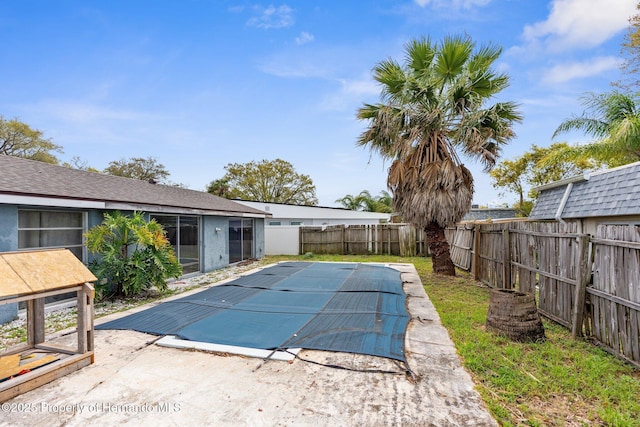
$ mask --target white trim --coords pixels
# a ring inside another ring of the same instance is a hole
[[[532,188],[534,190],[538,192],[545,190],[562,186],[568,184],[577,182],[588,181],[591,175],[589,174],[583,174],[585,175],[580,175],[553,182]]]
[[[153,205],[132,203],[120,202],[106,202],[104,209],[111,210],[119,210],[142,211],[147,213],[173,215],[181,214],[197,216],[198,215],[211,215],[227,217],[258,218],[271,218],[271,214],[265,213],[262,214],[258,213],[255,214],[249,213],[201,209],[180,207],[161,205]]]
[[[76,208],[85,208],[104,209],[106,204],[102,202],[82,200],[72,199],[65,199],[48,197],[24,196],[0,194],[0,204],[32,205],[37,206],[63,207]]]
[[[298,352],[301,351],[301,348],[290,348],[285,351],[276,351],[261,349],[203,342],[184,340],[178,338],[172,335],[162,337],[154,343],[159,346],[182,349],[194,349],[213,352],[224,353],[228,353],[258,358],[282,361],[291,361],[295,359]]]
[[[555,219],[560,222],[565,222],[562,218],[562,214],[567,202],[573,187],[573,182],[569,182],[566,188],[562,198],[555,215]]]

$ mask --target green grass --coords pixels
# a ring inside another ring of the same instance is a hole
[[[640,371],[584,340],[574,340],[567,329],[548,321],[544,322],[547,340],[541,343],[515,343],[486,331],[485,324],[489,301],[489,289],[474,281],[468,274],[459,271],[455,278],[432,275],[430,259],[417,257],[407,258],[384,256],[306,256],[295,257],[266,257],[265,263],[290,259],[327,261],[378,262],[406,262],[414,264],[421,278],[426,291],[437,310],[454,343],[466,369],[471,373],[477,388],[493,416],[504,426],[563,426],[586,425],[640,426]]]

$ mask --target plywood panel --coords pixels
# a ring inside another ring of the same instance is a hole
[[[0,298],[3,297],[65,288],[88,282],[93,282],[97,279],[68,249],[56,250],[0,253]]]
[[[0,297],[10,296],[32,292],[32,291],[21,278],[5,260],[0,257]]]

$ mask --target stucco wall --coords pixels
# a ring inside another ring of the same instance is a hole
[[[228,236],[229,227],[227,218],[204,216],[202,219],[202,252],[203,254],[202,267],[205,273],[228,265],[229,261]]]
[[[18,211],[15,205],[0,205],[0,252],[16,251],[18,247],[18,232],[17,228],[18,220]],[[16,319],[18,316],[18,304],[6,304],[4,305],[0,305],[0,323],[4,323]]]
[[[265,257],[265,232],[264,219],[260,218],[256,218],[254,221],[254,256],[259,259]]]

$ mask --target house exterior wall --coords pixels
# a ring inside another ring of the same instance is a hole
[[[227,218],[208,216],[204,216],[201,221],[202,231],[202,267],[204,272],[206,272],[221,268],[229,264],[229,248],[228,244],[229,236],[229,221]],[[221,231],[216,231],[218,229]]]
[[[263,202],[244,201],[236,200],[237,203],[267,212],[272,214],[272,218],[267,218],[265,224],[268,228],[272,222],[280,222],[280,226],[299,225],[338,225],[342,224],[347,225],[364,225],[377,224],[390,221],[391,214],[385,213],[355,211],[342,208],[292,205]]]
[[[582,232],[594,236],[596,236],[597,227],[602,224],[632,225],[640,225],[640,215],[636,215],[634,216],[620,216],[604,217],[588,218],[582,219]]]
[[[18,219],[18,211],[16,205],[6,205],[0,204],[0,252],[15,251],[18,247],[18,233],[17,229]],[[13,320],[18,317],[18,304],[5,304],[0,306],[0,323],[5,323]]]
[[[229,264],[229,217],[200,215],[200,229],[201,249],[200,256],[201,262],[200,267],[202,272],[207,272],[225,267]],[[18,251],[18,210],[24,208],[40,210],[60,210],[52,206],[20,206],[13,204],[0,204],[0,252]],[[254,218],[254,255],[257,259],[265,256],[265,247],[264,218]],[[89,229],[102,223],[104,219],[104,213],[111,211],[96,209],[80,209],[66,208],[67,211],[86,212],[86,227]],[[5,323],[18,317],[18,304],[0,305],[0,323]],[[87,262],[91,262],[97,255],[87,251]],[[133,211],[121,211],[125,214],[129,214]],[[146,213],[145,218],[149,219],[150,214]]]
[[[18,221],[18,210],[16,205],[6,205],[0,204],[0,252],[15,251],[18,247],[18,233],[17,229]]]
[[[264,257],[266,253],[265,246],[266,248],[265,227],[265,220],[261,218],[254,218],[254,256],[259,259]]]

